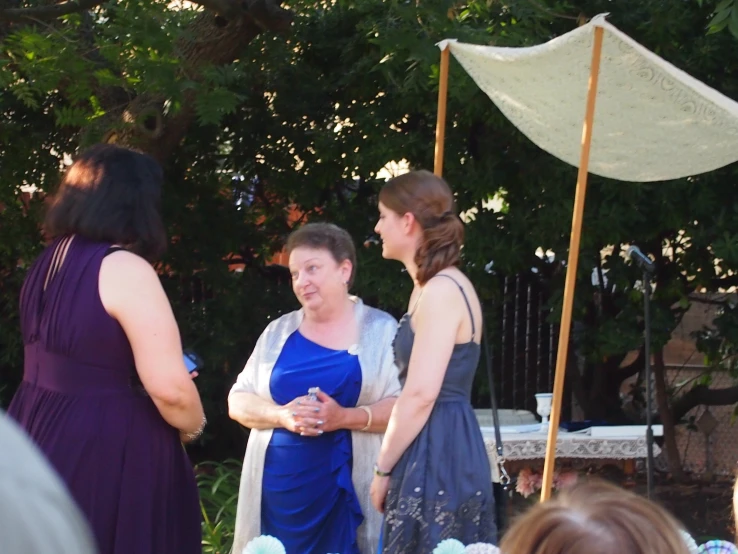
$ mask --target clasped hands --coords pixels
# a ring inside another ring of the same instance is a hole
[[[342,428],[343,413],[344,409],[332,397],[321,391],[317,391],[317,401],[306,395],[297,398],[282,407],[282,422],[285,429],[303,436],[320,436],[325,432],[329,432]]]

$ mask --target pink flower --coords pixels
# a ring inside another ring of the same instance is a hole
[[[541,490],[542,486],[542,480],[543,482],[542,474],[538,473],[533,473],[532,480],[534,488],[537,491]]]
[[[516,491],[526,498],[542,488],[542,474],[533,471],[529,468],[524,468],[518,474],[516,486]],[[576,484],[578,477],[577,472],[568,471],[563,472],[555,472],[553,479],[553,487],[560,490],[568,488]]]
[[[541,488],[541,476],[528,468],[523,468],[518,475],[516,485],[516,491],[526,498]]]
[[[555,474],[554,479],[554,488],[561,490],[572,487],[576,484],[578,480],[578,476],[576,472],[563,472],[559,474]]]

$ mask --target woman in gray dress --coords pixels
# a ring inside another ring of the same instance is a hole
[[[495,509],[489,463],[480,429],[470,402],[472,383],[479,360],[482,322],[481,307],[473,285],[458,268],[464,228],[455,210],[453,195],[445,181],[426,171],[415,171],[388,181],[379,196],[379,221],[374,229],[382,239],[384,258],[401,261],[415,284],[406,315],[401,319],[395,341],[395,359],[403,389],[394,407],[374,470],[375,474],[371,489],[372,504],[385,516],[380,551],[384,554],[431,552],[441,540],[454,538],[466,544],[478,542],[496,543]]]

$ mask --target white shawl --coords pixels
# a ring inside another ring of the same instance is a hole
[[[360,299],[352,297],[355,304],[355,315],[359,324],[359,346],[358,355],[362,373],[362,385],[357,405],[371,405],[385,398],[399,395],[401,388],[394,360],[392,345],[397,327],[397,321],[387,313],[364,305]],[[261,533],[261,488],[266,450],[272,435],[272,429],[261,430],[251,429],[248,441],[240,484],[233,554],[240,554],[247,543]],[[287,339],[299,326],[303,318],[303,309],[285,315],[269,324],[258,340],[250,357],[229,394],[248,392],[273,402],[270,392],[271,373]],[[353,431],[352,435],[353,461],[352,479],[365,519],[358,531],[359,549],[364,554],[374,554],[377,550],[382,521],[381,515],[370,505],[369,490],[373,476],[373,466],[378,455],[382,439],[382,434]]]

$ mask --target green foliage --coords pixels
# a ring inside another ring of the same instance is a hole
[[[243,452],[244,434],[225,414],[226,393],[267,322],[296,306],[286,272],[267,263],[291,230],[290,211],[295,206],[310,220],[331,220],[349,229],[359,245],[373,235],[381,167],[405,159],[411,167],[432,167],[440,52],[434,43],[449,36],[473,43],[518,46],[537,44],[575,28],[578,20],[609,10],[614,24],[659,55],[729,96],[738,97],[738,66],[732,39],[725,33],[706,35],[703,28],[714,11],[734,10],[733,1],[718,6],[645,0],[513,1],[505,3],[471,0],[466,3],[341,0],[332,3],[294,2],[295,22],[288,36],[261,35],[244,48],[235,64],[203,66],[194,73],[180,61],[181,48],[194,48],[192,24],[198,12],[147,0],[122,0],[101,5],[89,17],[76,14],[49,25],[14,25],[0,37],[0,202],[5,207],[0,220],[0,372],[3,376],[2,402],[7,402],[21,375],[22,351],[18,328],[17,297],[26,267],[42,247],[40,199],[24,207],[19,190],[28,184],[53,193],[64,156],[108,130],[125,125],[129,102],[146,96],[168,116],[181,113],[189,98],[195,98],[186,138],[164,162],[167,176],[163,207],[172,243],[163,262],[165,284],[187,346],[198,352],[206,364],[198,380],[211,424],[201,444],[190,449],[196,458],[223,459]],[[640,272],[621,256],[621,246],[633,242],[658,257],[653,312],[656,348],[664,344],[699,290],[713,292],[733,286],[738,268],[738,197],[735,168],[669,183],[637,185],[592,178],[588,194],[574,317],[584,330],[576,338],[575,350],[586,362],[584,384],[620,365],[626,353],[642,346]],[[455,189],[460,210],[475,212],[468,226],[463,260],[489,311],[499,305],[498,275],[535,270],[550,294],[555,315],[561,304],[576,171],[535,147],[501,114],[456,63],[452,62],[444,174]],[[377,246],[360,247],[356,292],[368,302],[398,315],[404,311],[411,284],[397,263],[383,261]],[[726,317],[718,338],[733,344],[732,321]],[[496,196],[504,200],[502,211],[489,210],[486,201]],[[593,269],[607,276],[607,285],[592,285]],[[619,382],[603,380],[618,403]],[[555,252],[553,263],[536,256],[538,250]],[[597,391],[592,388],[592,409],[603,409]],[[492,259],[497,277],[483,270]],[[714,358],[714,345],[703,342],[706,353]],[[232,271],[231,262],[241,264],[243,272]]]
[[[238,460],[229,459],[221,463],[215,462],[203,462],[196,467],[196,474],[199,491],[202,516],[202,554],[229,554],[233,543],[235,528],[238,496],[242,465]]]
[[[202,91],[197,96],[196,111],[200,125],[217,124],[226,115],[234,112],[242,99],[242,96],[222,87]]]
[[[706,24],[707,34],[712,34],[719,33],[727,29],[734,38],[738,38],[738,4],[733,0],[714,0],[706,2],[703,0],[697,0],[699,7],[708,6],[713,8],[709,13],[709,22]]]
[[[722,0],[715,7],[712,18],[708,24],[708,34],[717,33],[723,30],[727,27],[732,35],[738,38],[738,7],[733,0]]]

